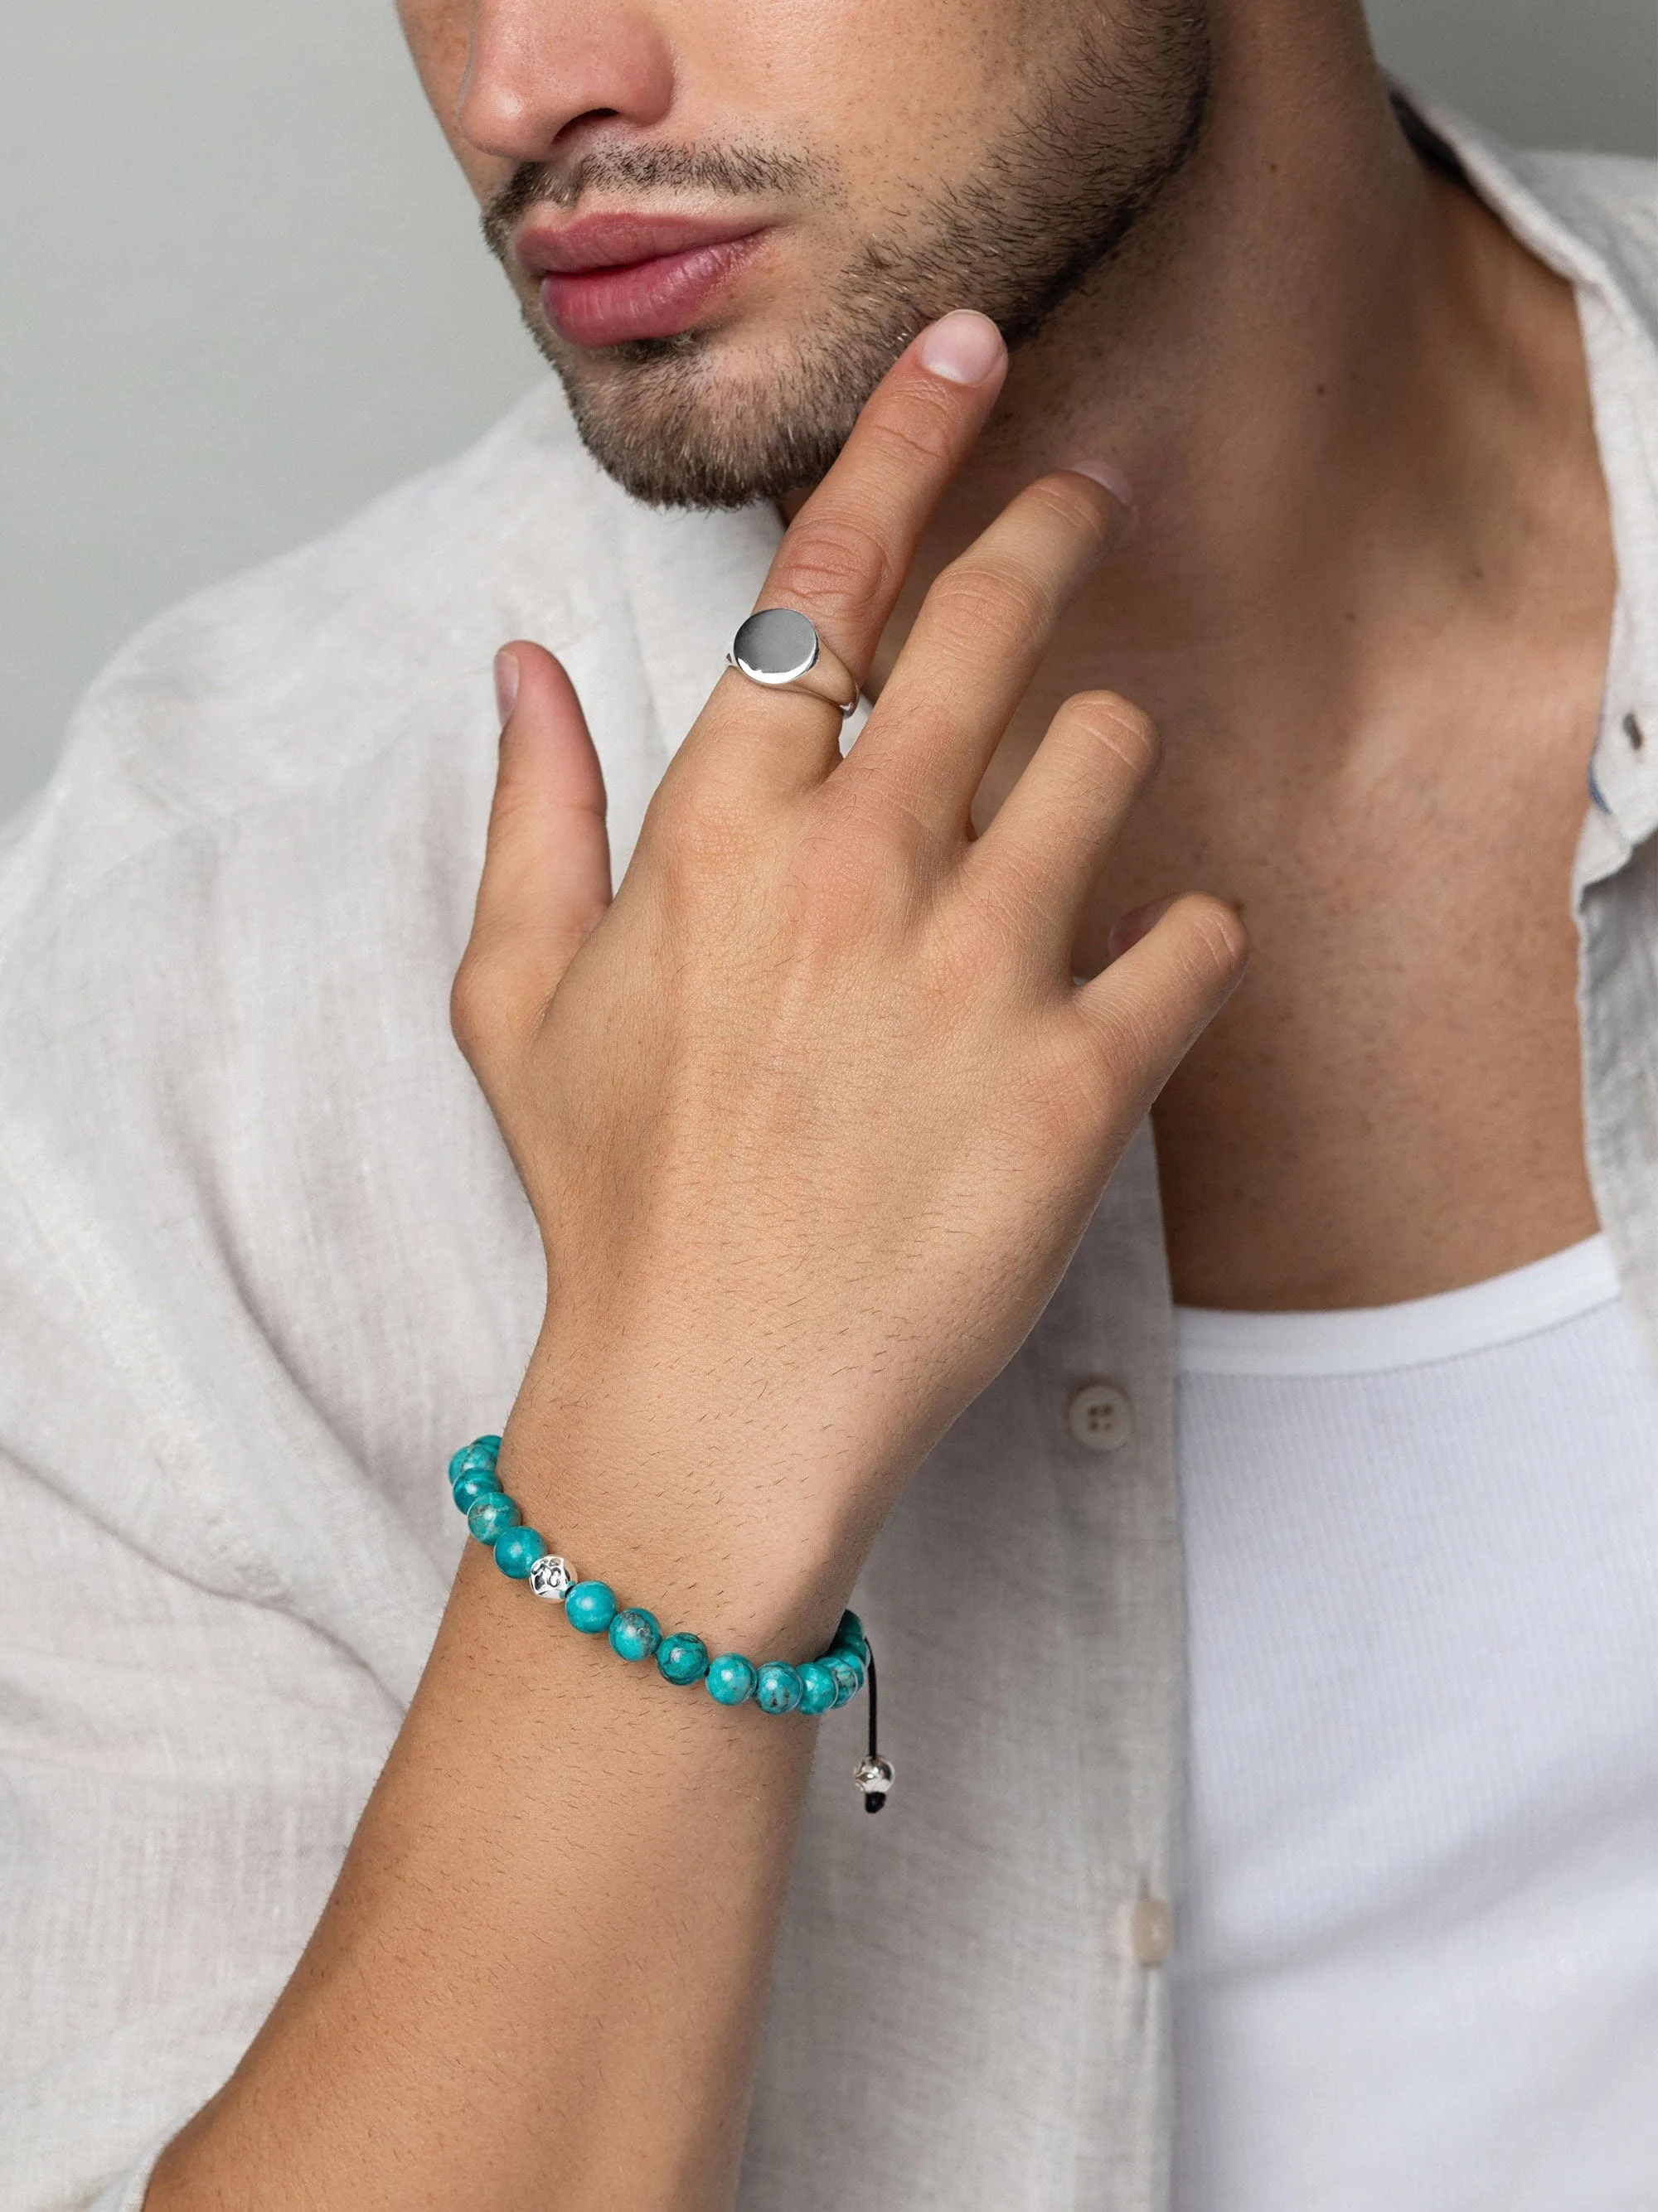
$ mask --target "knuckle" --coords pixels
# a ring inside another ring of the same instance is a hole
[[[758,839],[753,793],[740,775],[723,769],[722,764],[703,763],[695,775],[680,781],[673,792],[671,804],[656,807],[647,845],[641,840],[660,909],[672,929],[719,927],[745,890],[766,866],[764,838]]]
[[[1113,693],[1101,691],[1076,694],[1065,702],[1064,713],[1085,732],[1118,757],[1137,781],[1150,774],[1161,759],[1161,738],[1156,724],[1143,710]]]
[[[940,577],[931,595],[935,613],[952,637],[965,643],[981,640],[988,634],[994,646],[1020,646],[1046,629],[1054,617],[1051,596],[1029,571],[996,558],[981,556],[956,562]]]
[[[558,978],[543,960],[527,957],[503,924],[477,924],[451,986],[449,1009],[451,1030],[461,1054],[487,1091],[498,1084],[532,1036]]]
[[[1027,487],[1021,495],[1021,502],[1071,534],[1087,540],[1106,541],[1112,527],[1112,510],[1106,504],[1107,495],[1092,486],[1089,479],[1068,472],[1045,477]]]
[[[833,870],[845,865],[859,874],[866,871],[892,890],[905,890],[920,870],[933,833],[914,805],[912,794],[904,779],[895,778],[875,782],[850,779],[822,793],[822,838],[811,841]]]
[[[692,863],[699,871],[715,866],[738,853],[747,842],[753,805],[747,805],[741,779],[721,772],[718,764],[704,763],[679,780],[662,822],[661,857],[671,865],[676,860]]]
[[[1248,941],[1243,921],[1235,908],[1210,894],[1198,893],[1183,899],[1172,912],[1185,927],[1189,942],[1188,957],[1198,979],[1208,988],[1217,980],[1228,983],[1239,975],[1248,957]]]
[[[1084,1055],[1112,1086],[1137,1088],[1149,1069],[1160,1063],[1162,1043],[1144,1006],[1133,999],[1116,994],[1092,1006],[1092,1018],[1085,1026],[1086,1040]]]
[[[985,935],[984,947],[975,945],[974,957],[1028,958],[1064,912],[1066,902],[1043,854],[1033,846],[997,852],[993,865],[980,869],[969,863],[967,873],[976,892],[974,902],[978,927]]]
[[[957,441],[954,414],[943,391],[933,388],[930,380],[927,388],[912,387],[893,395],[892,403],[873,413],[863,426],[872,453],[885,459],[907,474],[920,470],[930,474],[952,464]]]
[[[474,1068],[488,1053],[494,1034],[493,1002],[485,957],[473,945],[469,946],[458,968],[451,988],[449,1007],[451,1030],[463,1055]]]
[[[741,875],[741,865],[733,861],[737,836],[728,814],[716,804],[699,802],[680,810],[654,842],[650,858],[662,910],[685,926],[695,926],[729,897],[734,876]]]
[[[876,532],[850,515],[832,513],[796,521],[772,575],[772,588],[798,600],[808,615],[858,612],[886,590],[892,576],[892,558]]]

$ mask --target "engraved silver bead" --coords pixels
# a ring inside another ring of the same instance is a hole
[[[853,1780],[867,1797],[877,1795],[884,1796],[890,1792],[894,1778],[894,1771],[891,1763],[881,1756],[863,1759],[856,1771]]]
[[[530,1589],[539,1597],[561,1602],[566,1598],[577,1578],[564,1558],[548,1553],[536,1559],[531,1567],[528,1580]]]

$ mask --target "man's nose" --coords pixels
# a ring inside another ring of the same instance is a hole
[[[545,161],[578,126],[589,121],[648,129],[661,122],[671,108],[675,86],[672,48],[649,9],[637,4],[562,4],[560,0],[477,0],[454,122],[460,136],[483,154],[517,162]]]

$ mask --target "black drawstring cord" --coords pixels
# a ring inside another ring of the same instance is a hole
[[[867,1680],[869,1704],[869,1759],[871,1763],[880,1762],[877,1733],[878,1721],[877,1677],[873,1648],[869,1648],[867,1663]],[[879,1813],[887,1801],[887,1792],[884,1790],[867,1791],[864,1800],[866,1812],[871,1814]]]

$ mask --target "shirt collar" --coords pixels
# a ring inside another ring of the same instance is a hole
[[[1658,827],[1658,292],[1651,262],[1651,165],[1587,156],[1515,152],[1453,112],[1402,90],[1399,95],[1454,155],[1470,185],[1527,248],[1576,288],[1597,434],[1609,495],[1618,586],[1601,716],[1589,768],[1588,793],[1600,823],[1590,818],[1591,873],[1606,873]],[[1644,230],[1635,212],[1637,203],[1647,210]]]
[[[625,508],[625,556],[638,647],[655,710],[664,768],[700,712],[724,665],[725,655],[740,623],[753,608],[782,535],[782,519],[768,502],[736,511],[663,511],[629,501]]]

